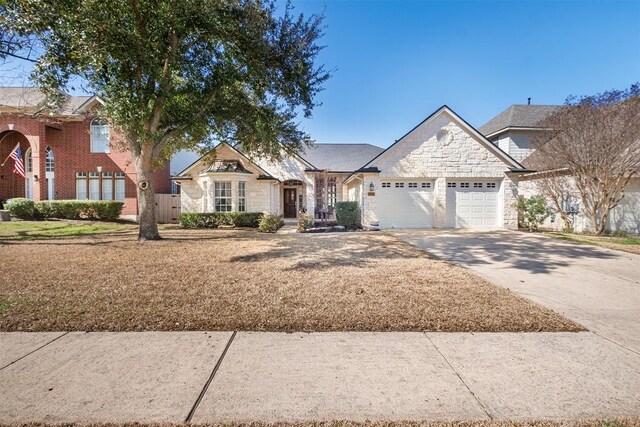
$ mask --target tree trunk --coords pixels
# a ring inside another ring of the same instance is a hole
[[[141,243],[147,240],[157,240],[161,239],[158,230],[155,209],[155,197],[153,177],[153,169],[151,149],[144,147],[135,160],[135,164],[137,175],[136,187],[137,191],[139,215],[139,235],[138,239]]]

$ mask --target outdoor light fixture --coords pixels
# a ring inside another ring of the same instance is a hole
[[[370,192],[374,192],[375,191],[375,187],[372,181],[369,186],[369,190]]]
[[[33,178],[35,182],[38,182],[39,180],[38,175],[34,175]]]
[[[102,166],[97,166],[97,172],[100,173],[102,172]]]
[[[10,130],[14,130],[14,124],[8,124],[8,129]]]

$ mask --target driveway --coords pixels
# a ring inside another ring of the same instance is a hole
[[[636,255],[592,246],[573,244],[538,235],[505,230],[485,232],[450,230],[394,230],[389,233],[434,255],[466,268],[498,285],[505,287],[521,295],[550,308],[581,324],[593,332],[633,351],[640,354],[640,255]]]

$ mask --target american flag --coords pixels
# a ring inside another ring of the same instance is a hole
[[[10,156],[14,161],[14,165],[13,172],[19,175],[23,178],[25,178],[25,173],[24,164],[21,151],[19,144],[14,148]]]

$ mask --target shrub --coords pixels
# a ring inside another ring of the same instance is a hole
[[[337,224],[343,226],[348,229],[356,229],[361,227],[360,214],[358,202],[352,201],[346,201],[342,202],[337,202],[335,208]]]
[[[11,215],[21,219],[28,220],[35,218],[35,204],[32,200],[25,198],[15,198],[8,200],[5,204],[5,206],[9,211]]]
[[[121,214],[123,207],[123,203],[118,201],[96,200],[49,200],[39,202],[35,204],[35,215],[40,218],[45,219],[49,218],[70,219],[88,219],[110,221],[117,220]]]
[[[313,227],[314,225],[314,220],[312,216],[308,214],[304,214],[300,213],[299,216],[298,220],[297,229],[299,231],[303,231]]]
[[[539,226],[550,216],[552,212],[548,207],[545,198],[541,196],[533,196],[529,198],[522,198],[518,200],[517,206],[519,214],[520,227],[525,228],[531,231],[537,230]]]
[[[283,215],[265,214],[261,219],[259,225],[259,231],[264,232],[269,232],[274,233],[280,228],[284,225]]]
[[[221,226],[242,227],[257,228],[263,215],[261,212],[212,212],[210,213],[182,213],[180,217],[180,225],[185,228],[217,228]]]

